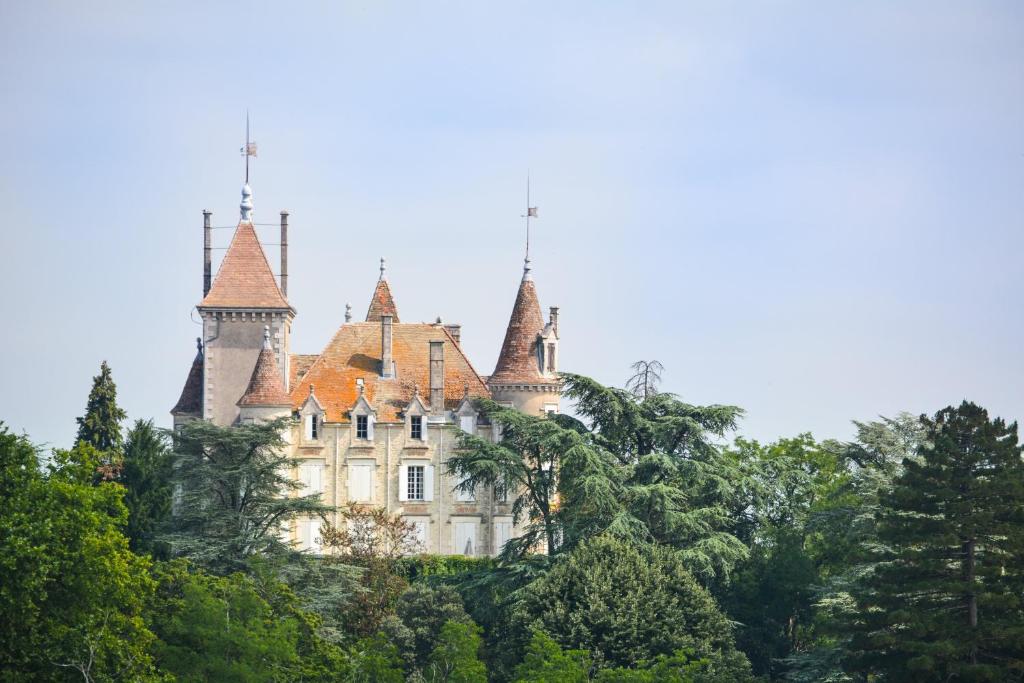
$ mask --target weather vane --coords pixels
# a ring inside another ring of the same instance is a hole
[[[528,276],[530,268],[529,250],[530,230],[530,217],[538,218],[538,207],[530,205],[530,180],[528,171],[527,177],[526,190],[526,214],[521,216],[526,219],[526,249],[524,261],[524,276]]]
[[[249,113],[247,110],[246,121],[246,140],[245,144],[240,150],[241,155],[245,156],[246,166],[246,176],[245,181],[247,185],[249,182],[249,157],[257,157],[257,147],[256,143],[250,140],[250,130]]]

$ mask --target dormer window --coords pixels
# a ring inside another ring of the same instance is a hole
[[[369,415],[356,415],[356,438],[365,440],[369,438]]]
[[[410,417],[410,438],[418,440],[423,440],[423,418],[419,415],[414,415]]]
[[[317,414],[309,414],[304,416],[305,430],[305,436],[306,440],[318,440],[319,436],[319,422]]]

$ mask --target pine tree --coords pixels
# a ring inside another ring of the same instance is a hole
[[[123,468],[121,478],[126,489],[124,501],[129,511],[128,523],[126,531],[131,549],[136,552],[147,552],[157,554],[158,546],[155,542],[155,535],[170,514],[172,498],[171,480],[173,460],[166,438],[154,425],[152,421],[137,420],[128,433],[125,443]]]
[[[120,465],[123,443],[120,423],[128,416],[117,404],[116,386],[112,379],[110,367],[105,360],[101,363],[100,374],[93,378],[93,385],[88,398],[85,415],[76,419],[79,426],[76,441],[83,441],[93,446],[104,454],[105,465]]]
[[[932,419],[922,418],[928,431],[918,459],[906,459],[890,494],[883,496],[878,522],[879,565],[856,594],[861,619],[852,643],[851,670],[884,675],[886,681],[1001,681],[1024,675],[1024,467],[1015,423],[1008,425],[1001,419],[990,420],[985,410],[965,401],[960,407],[943,409]]]

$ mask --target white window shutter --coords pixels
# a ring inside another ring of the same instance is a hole
[[[350,502],[368,502],[371,500],[373,467],[370,465],[349,465],[349,488],[348,493]]]
[[[373,415],[367,415],[367,438],[370,442],[374,440],[374,425],[375,421]]]
[[[399,501],[408,501],[408,465],[400,465],[399,470],[399,486],[398,495]]]
[[[460,417],[460,426],[461,430],[469,434],[475,434],[476,419],[475,415],[464,415]]]
[[[427,465],[424,469],[424,501],[433,501],[434,497],[434,465]]]
[[[311,415],[305,415],[304,418],[304,436],[306,440],[312,440],[312,428],[313,426],[312,421],[315,417]]]

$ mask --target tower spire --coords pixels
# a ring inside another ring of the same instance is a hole
[[[530,217],[534,218],[538,217],[537,207],[530,205],[530,177],[529,170],[527,174],[526,191],[526,214],[520,217],[525,218],[526,226],[526,243],[523,274],[523,281],[528,281],[532,279],[530,261]]]
[[[242,201],[240,205],[241,215],[241,221],[246,222],[252,222],[252,216],[253,207],[252,198],[252,192],[249,182],[249,157],[257,157],[257,148],[256,143],[250,140],[250,128],[249,113],[247,109],[246,118],[246,139],[244,147],[241,149],[241,153],[245,158],[245,183],[242,190]]]

